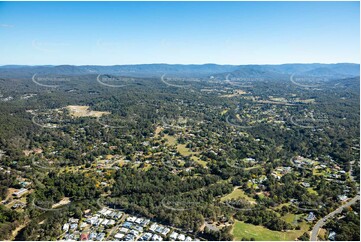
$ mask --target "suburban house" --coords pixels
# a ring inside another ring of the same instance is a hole
[[[316,218],[316,217],[313,212],[310,212],[307,217],[306,220],[309,222],[311,222],[315,220]]]
[[[13,195],[19,198],[21,197],[28,192],[28,189],[24,188],[22,188],[18,191],[13,193]]]
[[[335,240],[336,232],[332,231],[329,233],[328,239],[331,241],[334,241]]]

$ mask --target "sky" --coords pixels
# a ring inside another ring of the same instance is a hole
[[[16,64],[27,65],[109,65],[163,63],[176,64],[202,64],[206,63],[229,64],[271,64],[294,63],[338,63],[343,62],[360,63],[360,9],[359,2],[0,2],[0,65]]]

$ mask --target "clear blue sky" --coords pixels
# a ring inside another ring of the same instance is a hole
[[[349,62],[360,63],[360,11],[358,2],[147,2],[0,2],[0,65],[13,64],[39,65],[46,64],[52,65],[65,64],[84,65],[89,64],[104,65],[148,63],[175,63],[186,64],[190,63],[247,64],[310,63],[318,62],[323,63]]]

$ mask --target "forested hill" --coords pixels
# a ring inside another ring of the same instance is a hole
[[[214,64],[192,65],[168,64],[150,64],[128,65],[101,66],[91,65],[78,66],[70,65],[48,66],[50,65],[38,66],[10,65],[0,66],[0,77],[5,78],[11,77],[15,78],[28,77],[36,73],[70,75],[99,74],[128,75],[126,76],[159,76],[165,73],[173,75],[186,76],[230,75],[233,77],[268,77],[279,78],[286,77],[295,73],[303,75],[341,77],[345,78],[359,76],[360,70],[359,64],[345,63],[337,64],[293,64],[271,65],[220,65]]]

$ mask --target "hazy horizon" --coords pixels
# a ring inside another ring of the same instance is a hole
[[[283,63],[269,64],[265,63],[255,64],[227,64],[209,63],[191,64],[193,63],[188,64],[182,63],[145,63],[125,64],[113,64],[109,65],[93,64],[38,64],[34,65],[20,64],[8,64],[0,65],[1,67],[8,66],[34,66],[32,67],[39,66],[125,66],[130,65],[128,66],[135,65],[213,65],[228,66],[226,65],[233,66],[250,66],[254,65],[258,66],[267,65],[304,65],[321,64],[325,65],[342,64],[353,64],[360,65],[360,63],[348,62],[325,63],[314,62],[311,62],[307,63]]]

